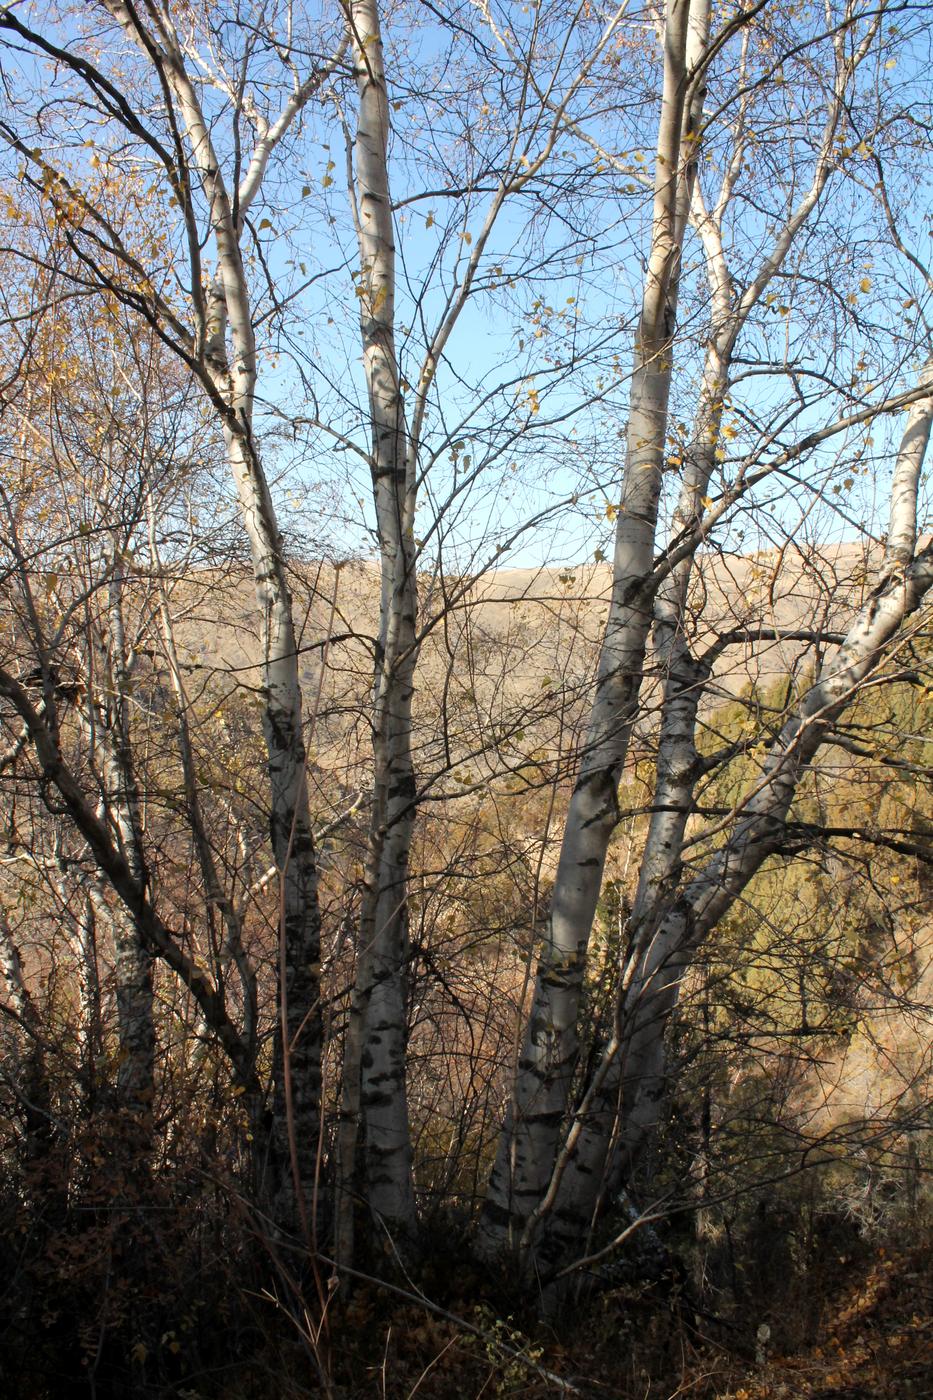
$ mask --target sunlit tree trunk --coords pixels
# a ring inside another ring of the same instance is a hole
[[[722,849],[678,892],[658,888],[639,905],[627,971],[617,1012],[616,1034],[606,1049],[597,1074],[598,1088],[580,1119],[580,1130],[562,1173],[552,1226],[567,1244],[584,1242],[601,1196],[615,1194],[655,1133],[666,1089],[666,1030],[697,946],[717,926],[767,858],[786,845],[786,819],[800,780],[863,680],[884,660],[885,648],[933,587],[933,546],[916,553],[916,495],[920,468],[933,424],[933,395],[911,406],[896,462],[889,528],[889,545],[878,585],[851,625],[836,655],[823,666],[817,679],[773,743],[761,777],[743,803],[735,827]],[[919,382],[933,391],[933,365],[928,365]]]
[[[648,966],[660,916],[676,898],[684,835],[696,783],[703,770],[696,747],[697,714],[714,656],[693,657],[684,630],[696,543],[682,552],[658,588],[651,580],[650,560],[640,584],[643,595],[652,599],[655,660],[663,680],[659,753],[652,813],[628,934],[629,940],[613,1030],[594,1075],[582,1091],[582,1098],[543,1192],[540,1181],[532,1181],[523,1233],[526,1247],[539,1235],[538,1256],[558,1260],[576,1245],[578,1253],[603,1195],[603,1167],[625,1126],[626,1105],[619,1103],[620,1066],[630,1045],[630,1016],[641,1015],[640,997],[653,993],[657,975]],[[830,82],[826,117],[811,179],[743,293],[735,289],[721,229],[749,141],[744,88],[740,91],[733,128],[734,148],[713,207],[708,210],[693,173],[698,150],[684,152],[682,194],[705,253],[710,294],[710,326],[693,437],[684,454],[682,486],[672,528],[672,549],[685,539],[702,540],[699,524],[709,503],[707,496],[721,444],[723,406],[731,387],[732,357],[748,316],[783,265],[795,240],[819,202],[836,163],[835,145],[849,85],[877,33],[877,17],[872,17],[858,44],[850,49],[845,34],[851,11],[832,40],[835,67]],[[567,1105],[566,1085],[577,1054],[572,1029],[566,1039],[564,1085],[554,1076],[551,1094],[536,1093],[540,1114],[559,1126]],[[644,636],[640,653],[631,652],[629,688],[617,687],[617,731],[626,745],[644,651]],[[590,840],[594,884],[576,911],[584,948],[601,879],[605,844]],[[686,68],[691,70],[707,42],[708,16],[693,8]],[[581,966],[564,973],[566,1023],[577,1014]],[[559,916],[565,894],[564,856],[581,853],[565,839],[553,903]],[[698,130],[703,96],[700,82],[694,85],[686,132]],[[553,998],[542,1005],[549,1025],[556,1023]],[[653,1002],[645,1013],[650,1023],[665,1013]],[[629,596],[638,597],[638,581],[630,572]],[[571,805],[568,836],[572,829],[580,783]],[[638,405],[633,387],[631,433]],[[524,1213],[512,1203],[513,1225]],[[589,754],[585,752],[580,769],[586,777]],[[546,1134],[542,1165],[551,1151]],[[501,1149],[496,1171],[505,1176]],[[515,1142],[510,1170],[515,1185]],[[637,440],[645,441],[647,427],[640,427]],[[748,36],[740,60],[744,72]],[[599,681],[607,652],[604,644]],[[566,937],[561,946],[573,952]],[[576,886],[586,890],[585,876]]]
[[[415,812],[415,778],[411,748],[412,703],[416,659],[417,576],[414,540],[415,462],[407,429],[395,340],[395,246],[387,161],[390,124],[378,10],[374,0],[350,4],[348,16],[359,103],[354,159],[355,185],[352,194],[360,257],[359,299],[361,335],[371,423],[371,475],[380,551],[381,593],[373,691],[373,797],[358,951],[357,993],[348,1033],[342,1174],[349,1189],[354,1166],[354,1097],[359,1074],[359,1126],[364,1134],[366,1197],[370,1209],[396,1236],[411,1238],[416,1224],[406,1080],[406,970],[408,958],[408,867]],[[342,1252],[348,1251],[348,1201],[343,1204]]]
[[[717,650],[696,657],[686,636],[686,618],[696,555],[690,551],[670,570],[658,589],[654,604],[654,656],[664,683],[654,792],[637,887],[627,931],[628,941],[613,1032],[586,1092],[547,1197],[554,1213],[547,1230],[560,1240],[554,1254],[581,1244],[609,1190],[619,1187],[622,1161],[632,1162],[645,1142],[630,1083],[634,1073],[633,1036],[663,1048],[663,1033],[673,1004],[658,996],[659,983],[679,982],[690,959],[678,965],[672,980],[660,973],[656,956],[659,925],[678,904],[684,840],[697,782],[705,769],[696,745],[697,719]],[[681,490],[671,529],[672,543],[697,532],[722,444],[723,409],[732,387],[733,355],[749,314],[783,267],[796,240],[819,203],[835,166],[834,149],[851,79],[869,51],[878,26],[873,21],[851,54],[840,31],[833,43],[835,66],[811,179],[745,289],[736,289],[723,238],[722,225],[747,146],[744,101],[740,101],[734,128],[734,147],[712,209],[706,207],[698,184],[692,191],[691,220],[704,249],[710,299],[711,324],[692,438],[685,451]],[[612,1183],[604,1175],[607,1160],[615,1162]]]
[[[632,730],[652,615],[652,563],[667,430],[680,257],[698,150],[701,85],[688,97],[688,73],[706,48],[709,18],[706,0],[671,0],[663,32],[663,84],[658,134],[652,235],[634,356],[623,485],[616,532],[611,603],[599,660],[596,693],[568,813],[528,1029],[513,1096],[489,1188],[479,1248],[492,1254],[506,1244],[531,1243],[526,1233],[550,1183],[577,1057],[577,1023],[587,947],[600,891],[608,844],[618,818],[617,790]]]
[[[164,12],[147,11],[149,29],[120,0],[105,0],[112,14],[155,67],[174,97],[190,145],[192,173],[199,181],[208,207],[218,266],[205,294],[197,348],[223,408],[222,421],[230,468],[236,485],[244,527],[249,542],[258,607],[263,689],[263,720],[270,791],[271,841],[280,881],[280,942],[277,1028],[274,1055],[273,1195],[275,1214],[285,1223],[306,1229],[307,1206],[319,1160],[322,1019],[320,1004],[320,924],[316,865],[308,799],[297,642],[283,551],[275,511],[252,427],[257,365],[249,286],[239,246],[245,215],[259,188],[271,152],[313,89],[299,86],[276,126],[267,130],[257,146],[238,191],[231,192],[169,15]]]

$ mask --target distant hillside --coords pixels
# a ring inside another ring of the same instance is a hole
[[[416,716],[420,765],[449,767],[482,749],[498,746],[505,735],[540,753],[566,752],[569,735],[585,716],[611,584],[609,564],[591,564],[572,570],[499,570],[472,581],[426,575],[421,581],[423,642],[417,677]],[[794,547],[747,556],[700,554],[687,624],[696,648],[703,649],[725,631],[743,635],[717,661],[707,706],[793,671],[808,648],[803,640],[762,639],[762,628],[787,632],[843,629],[871,585],[873,559],[862,545],[837,545],[812,558]],[[374,564],[305,565],[293,572],[295,611],[299,626],[306,713],[313,719],[313,757],[318,764],[350,770],[367,761],[366,702],[372,675],[373,638],[378,625],[379,579]],[[248,690],[260,685],[256,603],[251,577],[238,575],[185,577],[176,584],[183,659],[214,688]],[[643,701],[649,726],[654,677],[649,654]]]

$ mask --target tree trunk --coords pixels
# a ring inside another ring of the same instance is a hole
[[[748,797],[726,844],[678,894],[659,888],[642,905],[617,1014],[617,1035],[606,1049],[597,1076],[599,1087],[577,1120],[578,1133],[564,1165],[550,1228],[564,1250],[586,1238],[602,1197],[613,1195],[633,1170],[655,1132],[667,1087],[665,1033],[697,946],[720,922],[768,856],[780,851],[785,840],[787,815],[801,778],[867,674],[883,659],[885,647],[922,603],[933,582],[933,545],[916,554],[916,483],[933,422],[933,397],[917,401],[910,410],[895,469],[895,482],[914,481],[914,491],[893,492],[888,549],[879,584],[854,621],[836,655],[826,665],[773,744],[761,778]],[[924,371],[921,382],[933,386],[932,363]],[[911,560],[902,561],[909,540]]]
[[[23,1110],[25,1126],[25,1154],[27,1170],[34,1172],[42,1167],[55,1139],[52,1111],[52,1097],[44,1049],[45,1039],[42,1019],[24,979],[19,951],[5,911],[0,910],[0,968],[14,1013],[25,1037],[25,1046],[21,1061],[21,1071],[14,1081]],[[66,1182],[43,1181],[39,1183],[43,1192],[51,1190],[63,1207],[67,1196]]]
[[[417,577],[414,540],[415,464],[407,429],[395,341],[395,249],[387,161],[389,113],[378,10],[375,0],[360,0],[350,6],[349,19],[359,98],[355,159],[355,216],[361,263],[359,293],[361,334],[372,431],[371,472],[380,551],[381,595],[373,695],[373,802],[366,860],[357,975],[358,999],[345,1073],[354,1077],[353,1036],[360,1046],[360,1115],[365,1145],[366,1197],[371,1210],[402,1244],[413,1237],[416,1222],[406,1081],[406,974],[408,958],[408,866],[415,815],[415,778],[411,748],[412,701],[416,660]],[[352,1101],[345,1101],[347,1150],[353,1130]],[[341,1171],[352,1175],[352,1158],[348,1150]]]
[[[136,886],[146,890],[149,879],[144,851],[139,790],[134,764],[128,699],[132,666],[125,633],[124,602],[125,572],[118,540],[112,540],[107,563],[109,577],[106,638],[91,628],[92,648],[91,671],[85,727],[92,759],[99,759],[102,791],[101,820],[109,824]],[[101,890],[92,888],[96,913],[105,915],[112,931],[118,1039],[116,1088],[120,1112],[126,1116],[126,1131],[134,1140],[134,1155],[143,1160],[152,1147],[156,1041],[153,992],[153,956],[140,921],[122,903],[109,910]]]
[[[316,864],[308,799],[297,644],[281,540],[274,507],[252,428],[257,365],[249,286],[239,247],[244,218],[261,185],[269,157],[316,86],[314,78],[298,85],[274,125],[265,125],[239,188],[232,195],[169,14],[149,9],[145,20],[118,0],[104,0],[109,11],[154,68],[167,92],[172,94],[190,150],[191,173],[200,181],[217,255],[216,275],[203,279],[193,211],[186,209],[197,327],[191,343],[197,366],[223,425],[229,463],[249,544],[258,605],[264,706],[263,721],[269,779],[271,841],[280,883],[280,944],[277,1027],[273,1058],[274,1091],[271,1195],[274,1214],[285,1225],[305,1231],[308,1222],[306,1204],[319,1165],[322,1026],[320,999],[320,924]]]
[[[599,661],[596,692],[574,791],[570,802],[529,1024],[512,1100],[489,1187],[479,1241],[481,1254],[496,1254],[506,1245],[532,1245],[533,1225],[551,1179],[577,1057],[577,1022],[587,947],[601,887],[608,844],[618,818],[617,791],[634,720],[652,614],[652,563],[667,430],[680,255],[697,154],[703,91],[696,91],[686,106],[688,72],[706,48],[709,17],[707,0],[670,0],[663,36],[664,74],[658,137],[652,238],[634,354],[624,480],[615,541],[612,595]]]

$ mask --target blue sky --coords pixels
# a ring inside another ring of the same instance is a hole
[[[571,108],[579,127],[629,162],[631,177],[609,170],[573,132],[561,137],[544,177],[506,207],[485,252],[477,282],[438,371],[424,442],[425,478],[416,532],[424,542],[424,563],[452,572],[489,563],[567,566],[607,551],[624,458],[627,382],[650,224],[650,197],[638,175],[651,166],[657,115],[655,41],[644,12],[631,11],[619,31],[619,47]],[[906,385],[918,336],[907,324],[928,294],[906,262],[884,245],[872,189],[874,152],[882,155],[909,241],[927,238],[930,176],[925,145],[906,148],[904,123],[877,131],[877,113],[925,111],[928,28],[907,9],[864,69],[839,174],[822,208],[740,348],[742,377],[727,416],[734,429],[722,481],[799,391],[805,398],[782,443],[851,406],[837,386],[869,395]],[[248,235],[264,344],[259,396],[284,526],[336,555],[365,556],[374,549],[366,456],[367,426],[353,278],[358,262],[347,194],[343,120],[354,122],[352,83],[340,79],[274,159]],[[390,176],[397,215],[399,345],[404,374],[416,379],[425,338],[479,230],[512,129],[521,81],[469,5],[452,12],[465,29],[451,38],[422,12],[399,8],[388,17],[386,49],[393,123]],[[772,6],[773,22],[753,39],[753,120],[759,131],[725,231],[739,280],[772,239],[774,220],[808,177],[819,112],[817,79],[828,47],[816,42],[783,62],[777,87],[772,81],[778,56],[823,29],[823,8],[800,6],[790,21]],[[770,483],[721,540],[729,547],[752,550],[802,527],[835,540],[878,529],[896,421],[888,419],[815,455],[798,478]],[[562,14],[556,7],[502,6],[498,20],[512,24],[517,48],[537,44],[536,82],[564,92],[597,29],[584,24],[563,52]],[[689,427],[709,308],[697,241],[689,238],[685,256],[671,422]],[[93,160],[145,168],[120,136],[80,106],[49,108],[62,159],[90,179]],[[712,191],[728,156],[739,43],[733,40],[711,71],[702,179]],[[3,70],[23,86],[65,92],[49,66],[6,53]],[[227,100],[204,88],[222,157],[233,159]],[[274,111],[281,98],[278,64],[264,57],[253,90]],[[112,48],[69,21],[61,33],[111,70]],[[242,48],[243,36],[232,24],[218,38],[217,63]],[[329,41],[331,22],[310,11],[307,43]],[[112,72],[134,94],[133,60],[121,59]],[[532,158],[542,138],[528,119],[523,137]],[[267,280],[287,310],[268,318]],[[825,502],[817,505],[812,489],[825,481]],[[837,387],[822,393],[819,376],[831,376]],[[179,234],[169,227],[168,259]]]

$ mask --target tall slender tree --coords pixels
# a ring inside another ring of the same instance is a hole
[[[716,642],[699,648],[689,637],[690,589],[698,552],[716,523],[754,484],[827,440],[877,415],[877,407],[843,416],[754,471],[745,468],[714,504],[710,485],[736,429],[723,421],[733,391],[736,350],[754,308],[773,303],[785,267],[848,152],[848,123],[861,69],[876,54],[882,14],[847,5],[822,34],[831,51],[821,129],[802,195],[793,188],[771,244],[740,281],[723,238],[738,177],[756,145],[749,93],[750,12],[744,16],[739,87],[723,178],[711,206],[695,173],[702,138],[702,96],[694,112],[695,133],[674,164],[662,147],[658,167],[677,170],[686,187],[677,256],[690,223],[704,252],[711,316],[692,434],[672,460],[683,475],[667,548],[657,555],[661,474],[675,437],[666,411],[649,423],[639,418],[642,333],[636,343],[627,433],[629,442],[616,539],[612,603],[602,646],[596,698],[571,800],[526,1042],[485,1208],[479,1247],[493,1254],[509,1242],[539,1269],[567,1268],[569,1256],[585,1254],[600,1208],[614,1199],[653,1139],[667,1090],[665,1036],[684,978],[700,946],[767,858],[788,843],[788,813],[803,774],[867,675],[874,674],[928,593],[930,564],[916,537],[917,474],[930,433],[929,367],[922,369],[913,385],[886,405],[908,408],[908,425],[894,453],[894,487],[886,537],[904,541],[898,557],[906,572],[892,585],[890,543],[872,597],[774,739],[760,779],[737,805],[724,847],[690,875],[685,864],[689,820],[697,815],[696,786],[709,767],[698,749],[697,726],[714,667],[727,647],[749,641],[751,629],[727,628]],[[589,939],[608,845],[618,817],[616,794],[639,702],[649,630],[654,629],[653,659],[662,683],[654,795],[617,984],[611,1032],[582,1084],[577,1073],[578,1021]],[[680,84],[696,99],[725,37],[702,35],[691,62],[682,59]],[[608,734],[615,765],[602,768],[605,800],[577,823],[590,790],[599,734]],[[644,540],[638,569],[620,569],[620,546],[633,532]],[[615,648],[620,622],[639,645],[627,655]],[[666,392],[677,348],[672,333],[665,343]],[[590,135],[605,162],[621,169],[627,164]],[[632,510],[631,491],[647,493],[647,504]],[[796,639],[820,643],[819,632],[802,629]],[[638,449],[654,453],[639,475]],[[645,281],[646,302],[654,281],[650,258]],[[758,641],[781,634],[758,624]]]
[[[26,25],[8,8],[0,18],[8,40],[67,71],[101,123],[110,123],[136,145],[170,193],[178,222],[177,254],[186,258],[182,308],[176,310],[153,268],[146,266],[91,191],[57,164],[54,150],[25,139],[13,116],[2,125],[6,142],[27,162],[24,177],[49,204],[76,259],[82,282],[118,299],[148,321],[196,377],[223,434],[252,560],[262,657],[264,730],[268,760],[272,843],[281,891],[280,1015],[275,1058],[274,1195],[283,1218],[294,1224],[303,1218],[318,1164],[321,1053],[320,934],[316,866],[308,798],[297,639],[280,531],[253,423],[258,370],[252,289],[241,249],[247,221],[273,156],[336,61],[333,57],[299,71],[287,16],[274,18],[268,31],[289,86],[279,111],[268,116],[250,83],[251,38],[241,50],[241,77],[230,81],[222,70],[204,75],[194,15],[150,7],[143,10],[105,0],[99,14],[139,57],[138,79],[152,99],[151,111],[100,66],[92,50],[73,32],[57,38]],[[201,93],[221,94],[233,136],[226,150],[218,144],[215,117],[206,108]],[[212,43],[211,16],[207,14],[204,39]],[[205,243],[213,256],[213,268],[204,259]],[[244,160],[244,135],[253,146]],[[278,41],[275,24],[285,25]]]

